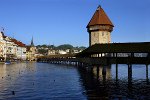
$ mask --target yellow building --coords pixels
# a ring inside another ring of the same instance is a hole
[[[28,46],[27,47],[26,57],[28,61],[35,61],[36,59],[36,55],[35,57],[36,51],[36,47],[35,47],[33,42],[33,38],[32,36],[31,44],[32,45]]]

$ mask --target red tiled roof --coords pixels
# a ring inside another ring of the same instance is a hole
[[[25,44],[19,41],[18,44],[18,46],[23,47],[25,47]]]
[[[107,25],[114,26],[109,18],[105,12],[101,7],[102,6],[98,6],[98,7],[92,18],[89,23],[88,22],[87,29],[89,26],[98,25]]]
[[[13,42],[19,46],[21,47],[25,47],[26,45],[20,41],[16,40],[17,39],[10,38],[12,42]],[[1,32],[4,39],[5,38],[8,37],[4,35],[4,32]]]
[[[12,39],[10,40],[16,44],[21,47],[25,47],[25,44],[15,39]]]

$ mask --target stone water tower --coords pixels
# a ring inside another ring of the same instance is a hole
[[[108,16],[107,16],[105,12],[101,7],[102,6],[98,6],[98,7],[89,23],[88,22],[87,29],[89,33],[89,46],[91,46],[98,43],[102,44],[103,43],[111,43],[111,33],[113,30],[114,25],[112,23]]]

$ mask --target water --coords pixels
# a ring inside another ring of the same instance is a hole
[[[0,64],[0,100],[89,100],[93,99],[102,100],[106,100],[110,99],[113,100],[117,100],[118,98],[134,100],[135,99],[143,100],[147,100],[150,99],[150,84],[148,79],[146,79],[146,69],[144,65],[134,65],[133,68],[133,78],[130,83],[128,80],[128,69],[127,65],[119,65],[118,68],[118,81],[116,81],[115,65],[110,66],[112,67],[107,67],[107,72],[106,77],[105,79],[101,73],[102,68],[100,66],[100,72],[99,77],[100,78],[96,79],[95,70],[94,68],[94,74],[88,73],[74,66],[56,65],[45,63],[18,63],[9,65]],[[16,94],[13,94],[13,90],[14,92]],[[150,67],[148,70],[150,71]],[[149,76],[150,78],[150,74],[149,72]]]
[[[50,100],[54,100],[52,99],[58,100],[63,99],[67,100],[68,99],[75,100],[79,99],[84,100],[86,100],[86,97],[82,92],[85,90],[80,82],[79,77],[80,77],[78,72],[76,68],[74,67],[64,66],[52,65],[44,63],[18,63],[20,64],[4,65],[0,65],[0,99],[3,100]],[[15,95],[12,95],[12,91],[15,91]]]

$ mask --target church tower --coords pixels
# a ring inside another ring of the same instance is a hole
[[[106,15],[105,11],[100,7],[102,6],[98,6],[98,7],[89,23],[88,22],[87,29],[89,33],[89,46],[91,46],[97,43],[111,43],[111,33],[113,29],[114,26],[107,15]]]
[[[31,46],[34,46],[33,40],[33,36],[32,35]]]

